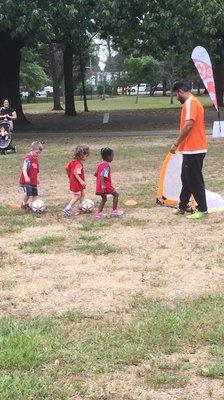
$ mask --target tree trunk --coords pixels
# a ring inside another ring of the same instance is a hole
[[[0,100],[5,98],[9,100],[11,106],[16,110],[17,114],[17,124],[23,124],[28,122],[23,112],[22,107],[21,101],[19,79],[20,67],[21,55],[20,51],[24,44],[16,40],[11,38],[10,33],[6,32],[1,32],[0,49]]]
[[[223,64],[221,56],[219,59],[216,59],[214,69],[214,76],[216,88],[216,92],[217,96],[218,107],[222,107],[224,106],[223,99],[223,81],[224,77],[223,72]]]
[[[170,100],[170,104],[173,105],[174,103],[174,99],[173,101],[174,97],[173,90],[172,91],[173,86],[173,82],[174,81],[170,80],[171,94]]]
[[[63,110],[63,109],[60,102],[60,84],[62,80],[63,76],[63,54],[61,49],[59,45],[55,43],[52,44],[51,59],[51,68],[52,72],[53,88],[53,110]]]
[[[167,81],[165,80],[164,79],[162,83],[163,85],[163,94],[161,95],[166,96],[167,94]]]
[[[66,44],[65,49],[63,54],[64,76],[65,98],[65,115],[68,116],[75,116],[76,114],[74,99],[74,95],[73,74],[73,52],[71,46],[68,44]]]
[[[137,87],[137,92],[136,97],[135,104],[138,104],[139,92],[139,84]]]
[[[84,67],[81,51],[80,54],[80,71],[82,87],[83,94],[84,110],[86,112],[90,111],[88,110],[87,99],[86,93],[85,80],[85,65]]]

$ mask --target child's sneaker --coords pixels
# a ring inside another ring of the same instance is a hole
[[[63,213],[67,215],[67,216],[71,216],[72,214],[72,208],[67,208],[67,206],[64,210],[63,208]]]
[[[21,205],[21,209],[25,211],[27,211],[31,210],[31,208],[28,203],[24,204],[23,202]]]
[[[122,211],[118,209],[114,209],[116,210],[112,210],[110,214],[111,216],[115,217],[119,217],[123,215],[123,211]]]
[[[95,218],[99,219],[104,218],[108,215],[107,214],[102,212],[96,212],[95,214]]]

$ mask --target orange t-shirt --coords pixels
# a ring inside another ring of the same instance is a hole
[[[207,143],[205,127],[204,122],[204,109],[199,100],[195,96],[191,95],[185,102],[182,109],[181,115],[180,126],[180,130],[183,128],[187,120],[193,120],[194,122],[193,126],[190,131],[187,137],[180,144],[178,149],[181,153],[186,154],[192,154],[207,153]]]

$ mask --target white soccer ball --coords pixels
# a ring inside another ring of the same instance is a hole
[[[94,207],[94,202],[91,200],[87,199],[85,200],[81,203],[80,208],[83,213],[89,213],[93,212],[95,205]]]
[[[36,200],[31,204],[31,208],[33,212],[38,213],[42,213],[45,209],[46,208],[45,204],[42,200],[38,199]]]

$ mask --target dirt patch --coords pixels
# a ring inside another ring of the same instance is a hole
[[[1,314],[14,313],[24,315],[49,314],[74,309],[86,310],[93,313],[120,312],[130,308],[134,296],[139,295],[155,298],[161,298],[171,301],[176,299],[197,296],[205,293],[223,291],[224,279],[223,250],[219,240],[224,231],[224,222],[221,215],[210,215],[207,220],[199,223],[173,216],[170,209],[157,207],[150,210],[134,211],[129,213],[127,218],[138,218],[139,224],[142,220],[144,225],[136,226],[124,226],[119,224],[98,229],[97,233],[106,243],[114,245],[123,252],[106,255],[86,255],[73,250],[80,233],[77,222],[76,229],[72,230],[67,222],[44,227],[26,228],[22,233],[1,239],[1,247],[7,246],[9,251],[18,259],[18,264],[0,270],[0,287],[9,280],[15,282],[15,286],[1,291],[2,306]],[[18,244],[27,240],[37,239],[49,234],[62,235],[68,243],[62,244],[60,249],[54,254],[26,254],[19,248]]]

